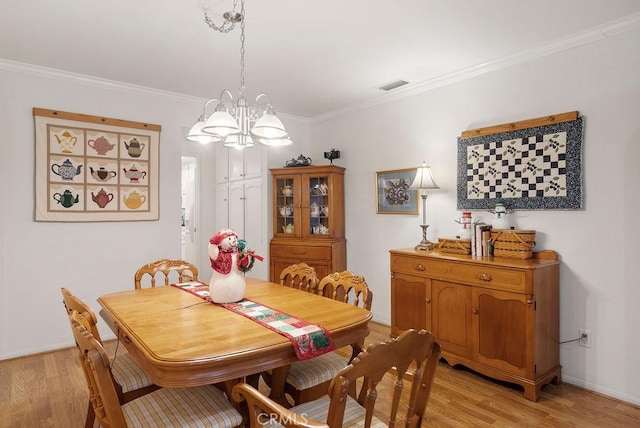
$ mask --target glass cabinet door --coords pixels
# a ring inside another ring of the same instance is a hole
[[[329,176],[310,176],[307,190],[309,193],[309,227],[308,234],[325,238],[331,234],[330,227],[330,214],[331,216],[330,206],[331,194],[330,196]]]
[[[276,196],[275,200],[276,204],[276,222],[274,234],[284,234],[292,237],[301,226],[296,223],[296,207],[300,205],[296,199],[299,198],[299,191],[297,191],[297,184],[294,176],[289,177],[280,177],[275,181],[276,187],[274,190]]]

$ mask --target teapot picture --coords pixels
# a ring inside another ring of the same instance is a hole
[[[144,178],[147,174],[147,172],[138,170],[135,165],[132,165],[130,169],[123,168],[124,174],[126,178],[130,179],[131,184],[132,183],[138,183],[140,179]]]
[[[70,135],[69,131],[65,131],[61,137],[54,133],[55,138],[63,153],[72,153],[75,145],[77,141],[77,137]]]
[[[291,185],[285,185],[285,186],[281,188],[281,191],[284,196],[293,196],[293,189]]]
[[[91,167],[89,167],[91,175],[96,181],[105,182],[109,181],[109,180],[117,175],[116,171],[108,171],[103,167],[101,167],[97,170],[95,170]]]
[[[51,164],[51,171],[55,174],[59,176],[64,180],[72,180],[77,175],[81,173],[82,165],[74,166],[70,159],[66,159],[61,165],[57,164]]]
[[[285,226],[283,224],[283,227],[282,225],[283,233],[292,234],[294,233],[294,228],[293,224],[290,223]]]
[[[96,196],[92,191],[91,193],[92,199],[99,207],[100,208],[105,208],[108,203],[112,201],[114,197],[113,193],[106,193],[106,191],[102,187]]]
[[[79,195],[76,195],[75,198],[70,190],[65,190],[62,194],[58,193],[54,193],[52,196],[54,200],[55,200],[65,208],[71,208],[74,204],[79,202]]]
[[[123,196],[123,201],[128,208],[133,209],[137,209],[146,201],[146,197],[144,195],[140,195],[137,191],[133,191],[127,196]]]
[[[111,150],[115,147],[115,144],[111,144],[104,136],[102,136],[94,140],[88,140],[87,145],[92,148],[96,151],[98,155],[105,155]]]
[[[322,224],[318,224],[320,225],[313,227],[313,233],[316,234],[325,234],[325,235],[329,233],[329,231],[328,227]]]
[[[124,144],[130,157],[136,158],[140,157],[145,146],[145,143],[140,143],[135,137],[129,141],[129,145],[125,140]]]

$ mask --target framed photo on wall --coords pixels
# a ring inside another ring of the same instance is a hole
[[[376,172],[377,214],[401,214],[418,215],[418,206],[417,202],[418,196],[418,190],[408,189],[416,175],[416,168],[411,168],[407,169],[393,170]]]

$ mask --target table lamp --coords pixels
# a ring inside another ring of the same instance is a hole
[[[428,224],[426,224],[426,208],[427,190],[432,189],[439,189],[439,186],[435,182],[432,175],[431,169],[424,161],[421,166],[417,170],[416,176],[409,189],[419,190],[422,198],[422,208],[423,218],[421,227],[422,229],[422,239],[420,243],[413,248],[416,250],[431,250],[434,248],[434,244],[427,239],[427,232]]]

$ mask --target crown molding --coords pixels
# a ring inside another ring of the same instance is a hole
[[[202,102],[201,98],[178,93],[131,84],[65,71],[15,61],[0,59],[0,70],[24,74],[61,81],[93,87],[110,90],[125,92],[133,94],[139,94],[157,96],[183,101],[195,101]]]
[[[80,84],[101,89],[119,91],[133,94],[162,97],[179,101],[196,102],[203,105],[207,100],[206,98],[198,97],[131,84],[60,70],[14,61],[4,59],[0,59],[0,70],[55,80],[76,84]],[[282,113],[277,113],[280,118],[295,120],[309,125],[311,118]]]
[[[498,59],[430,79],[404,86],[395,90],[358,103],[330,111],[324,114],[311,118],[312,125],[357,112],[437,88],[445,86],[483,74],[530,61],[576,47],[640,28],[640,12],[621,19],[609,22],[605,24],[540,46]]]

